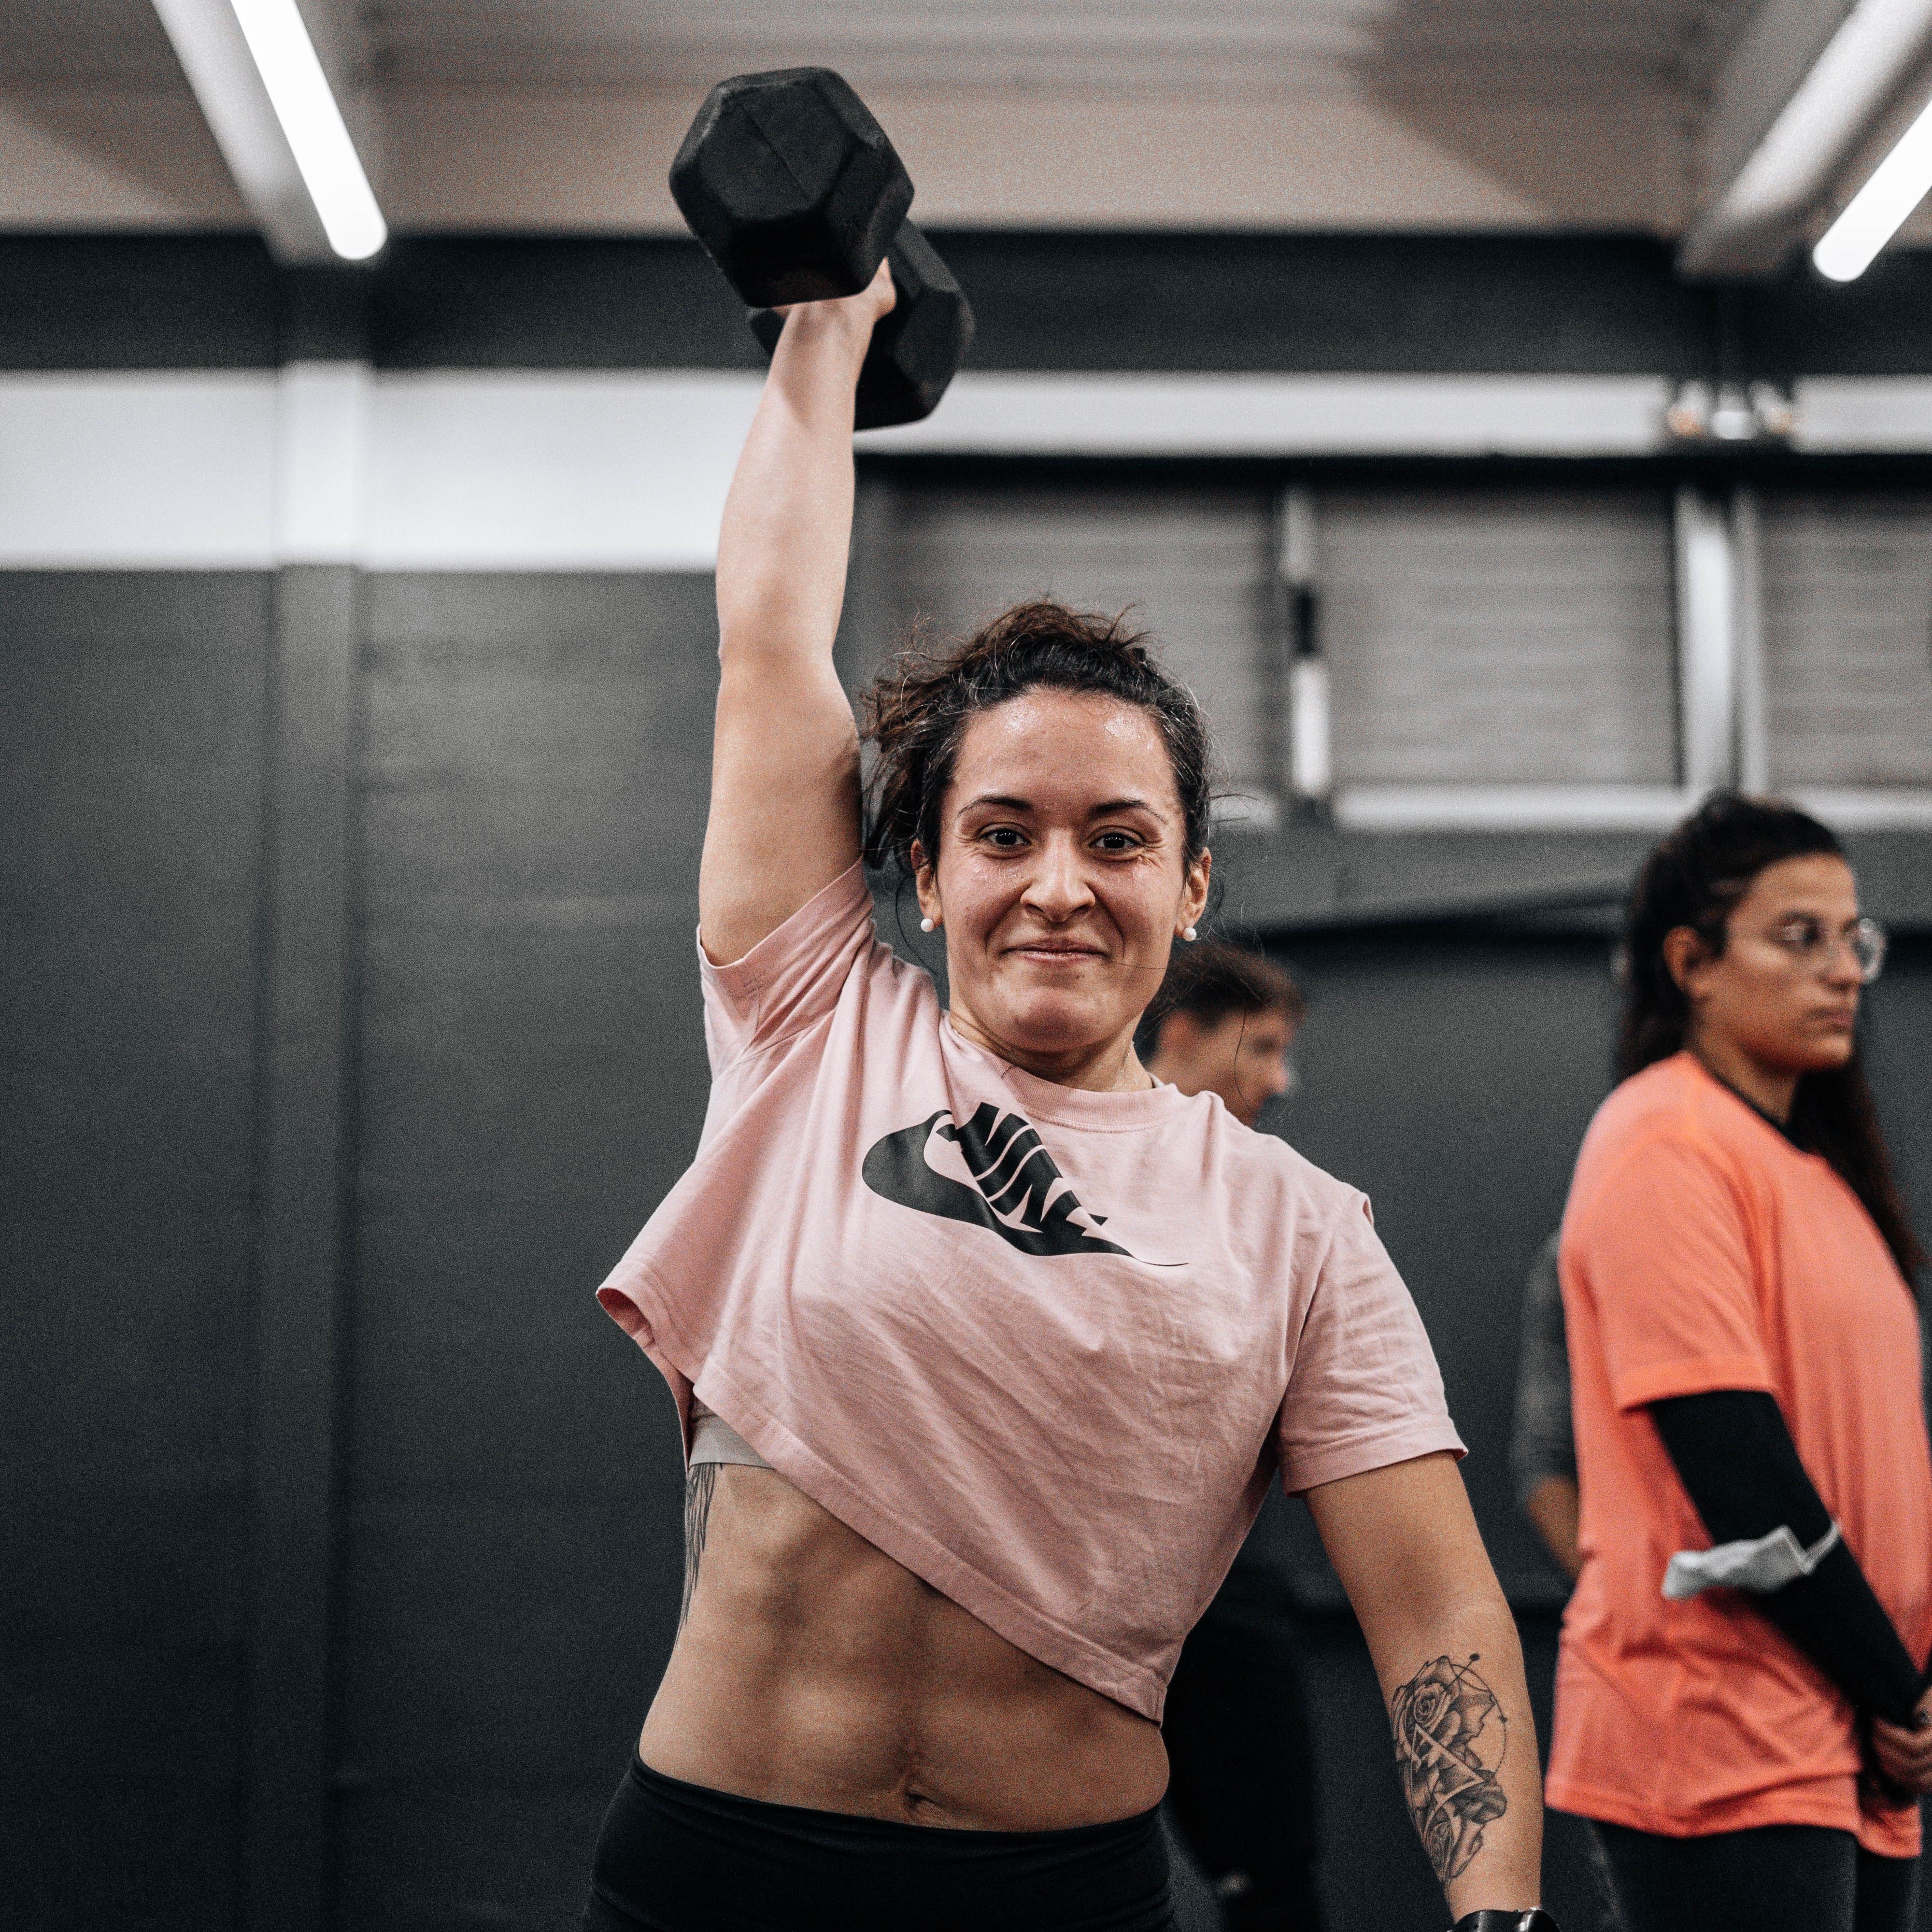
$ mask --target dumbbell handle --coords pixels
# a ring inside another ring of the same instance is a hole
[[[901,224],[885,256],[892,264],[898,297],[895,307],[876,322],[858,383],[855,428],[866,429],[919,420],[934,407],[972,339],[971,313],[952,278],[916,224],[908,220]],[[771,309],[751,310],[749,326],[768,355],[775,352],[784,319]],[[900,362],[902,340],[908,329],[915,331],[910,362],[923,362],[932,380],[919,394],[907,382]],[[941,358],[933,356],[932,312],[936,303],[952,320],[940,326],[954,331]],[[922,302],[928,310],[925,320],[918,320]]]
[[[775,352],[784,318],[775,309],[752,306],[748,311],[748,320],[751,328],[769,356]],[[887,260],[903,246],[909,233],[929,250],[930,245],[914,223],[908,219],[902,222],[881,260]],[[875,325],[874,342],[879,342],[879,330],[886,327],[896,314],[903,320],[904,302],[900,302]],[[800,303],[784,304],[786,308],[810,305]],[[847,299],[850,297],[829,297],[823,299]]]

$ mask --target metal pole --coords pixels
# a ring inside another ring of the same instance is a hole
[[[1276,510],[1276,573],[1284,619],[1288,678],[1288,790],[1294,815],[1304,820],[1327,818],[1333,789],[1332,721],[1328,667],[1321,647],[1315,506],[1312,488],[1299,482],[1282,490]]]
[[[1763,793],[1771,784],[1762,586],[1762,530],[1756,495],[1751,486],[1740,484],[1732,493],[1730,519],[1735,591],[1733,616],[1735,670],[1736,782],[1746,792]]]
[[[1679,486],[1676,505],[1680,781],[1694,796],[1736,782],[1736,599],[1730,523],[1724,508],[1694,484]]]

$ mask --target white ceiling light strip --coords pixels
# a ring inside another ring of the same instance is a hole
[[[351,262],[366,260],[380,250],[387,238],[386,226],[295,0],[231,0],[234,14],[330,244],[338,255]]]
[[[1762,275],[1774,272],[1799,238],[1805,220],[1882,113],[1932,48],[1932,5],[1926,0],[1858,0],[1776,116],[1734,178],[1686,236],[1679,251],[1679,267],[1691,275]]]
[[[1813,261],[1820,273],[1832,280],[1846,283],[1862,275],[1932,187],[1932,105],[1928,105],[1916,118],[1872,176],[1842,212],[1814,249]]]
[[[296,0],[153,0],[153,4],[233,179],[274,254],[283,262],[364,261],[380,250],[387,229],[322,62]],[[362,104],[365,116],[374,110],[366,98]]]

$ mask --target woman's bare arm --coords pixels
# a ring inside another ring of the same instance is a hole
[[[844,593],[854,492],[852,442],[856,383],[875,320],[893,305],[890,273],[882,266],[872,286],[856,297],[799,306],[790,311],[726,502],[716,569],[721,663],[710,811],[700,874],[700,936],[708,956],[721,963],[740,958],[856,859],[860,837],[858,741],[850,709],[833,668],[832,651]]]
[[[1389,1708],[1402,1792],[1454,1917],[1484,1909],[1525,1911],[1540,1903],[1541,1774],[1516,1627],[1487,1558],[1453,1460],[1434,1454],[1310,1490],[1306,1499],[1366,1636]]]

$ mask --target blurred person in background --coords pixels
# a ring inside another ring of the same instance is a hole
[[[1789,805],[1719,794],[1660,842],[1639,873],[1629,912],[1619,1084],[1598,1113],[1581,1150],[1563,1222],[1560,1260],[1581,1485],[1580,1576],[1563,1623],[1547,1798],[1594,1823],[1627,1932],[1901,1932],[1915,1923],[1920,1795],[1932,1790],[1932,1740],[1922,1672],[1932,1639],[1932,1468],[1921,1400],[1919,1322],[1911,1280],[1923,1258],[1901,1202],[1856,1048],[1859,999],[1883,962],[1883,933],[1861,914],[1854,874],[1831,832]]]
[[[1169,1688],[1162,1726],[1170,1762],[1169,1808],[1187,1844],[1211,1882],[1230,1932],[1318,1932],[1322,1921],[1313,1874],[1316,1854],[1311,1753],[1289,1616],[1280,1584],[1256,1552],[1252,1537],[1209,1607],[1188,1636]],[[1305,1000],[1291,976],[1262,955],[1221,942],[1204,941],[1174,955],[1145,1028],[1149,1073],[1190,1095],[1212,1092],[1244,1126],[1255,1127],[1266,1104],[1292,1090],[1288,1054],[1306,1013]]]
[[[1525,1286],[1511,1456],[1518,1499],[1567,1581],[1574,1583],[1579,1573],[1577,1465],[1573,1431],[1570,1371],[1558,1268],[1559,1233],[1552,1233],[1533,1261]]]
[[[1288,974],[1262,954],[1222,942],[1202,941],[1174,956],[1145,1022],[1143,1037],[1149,1042],[1148,1072],[1188,1094],[1214,1093],[1243,1126],[1254,1127],[1267,1103],[1292,1091],[1294,1076],[1288,1057],[1306,1012],[1304,997]]]

